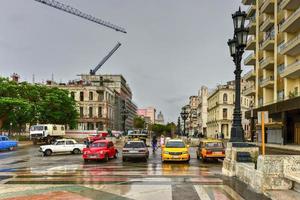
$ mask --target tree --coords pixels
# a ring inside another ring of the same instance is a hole
[[[134,128],[139,129],[144,129],[145,127],[145,120],[142,118],[138,116],[137,115],[134,119],[133,124]]]
[[[20,130],[22,126],[28,123],[45,123],[70,125],[71,128],[75,126],[78,115],[75,101],[69,95],[68,91],[57,88],[52,88],[42,85],[33,85],[25,82],[19,83],[0,77],[0,129],[3,125],[7,129],[12,122],[16,128]]]

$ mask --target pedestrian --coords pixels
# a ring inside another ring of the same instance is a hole
[[[165,144],[165,140],[164,135],[161,135],[160,141],[160,145],[161,147]]]

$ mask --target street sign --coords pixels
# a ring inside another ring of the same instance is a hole
[[[257,113],[258,119],[258,124],[262,124],[262,112],[264,116],[264,123],[269,123],[269,116],[268,111],[261,111]]]

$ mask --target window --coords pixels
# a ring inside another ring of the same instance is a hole
[[[224,93],[223,96],[223,102],[226,103],[227,103],[228,99],[228,97],[227,93]]]
[[[82,92],[80,92],[80,101],[84,101],[84,93]]]
[[[53,126],[53,130],[57,130],[57,127],[55,126]],[[45,129],[46,131],[46,126]]]
[[[223,108],[223,119],[227,119],[227,108]]]
[[[109,142],[108,145],[108,147],[113,147],[114,146],[112,142]]]
[[[47,125],[46,127],[45,125],[44,130],[48,130]]]
[[[56,145],[64,145],[65,143],[65,141],[58,141],[57,140]]]
[[[89,92],[89,100],[93,100],[93,92]]]
[[[75,99],[75,93],[73,92],[71,92],[71,97],[74,101]]]
[[[80,118],[83,118],[83,107],[80,107]]]
[[[98,117],[102,117],[102,107],[98,107]]]
[[[92,118],[93,116],[93,108],[91,107],[89,107],[89,118]]]
[[[72,141],[66,141],[66,145],[74,145],[74,142]]]
[[[64,130],[64,126],[61,126],[61,130]]]

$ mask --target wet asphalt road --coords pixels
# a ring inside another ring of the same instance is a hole
[[[62,154],[45,157],[38,151],[38,146],[29,145],[18,149],[12,152],[0,152],[0,199],[14,199],[15,197],[26,198],[33,200],[35,195],[42,195],[41,191],[51,196],[51,192],[63,192],[63,195],[73,195],[72,199],[76,199],[75,195],[80,195],[79,199],[171,199],[175,200],[184,199],[202,199],[206,200],[211,199],[264,199],[264,197],[248,190],[247,186],[233,179],[224,179],[221,175],[222,162],[218,161],[213,161],[205,163],[196,159],[195,148],[190,148],[191,158],[190,163],[161,163],[160,150],[153,154],[151,153],[147,162],[140,161],[136,160],[128,162],[122,162],[121,155],[116,159],[112,159],[107,162],[94,162],[84,163],[81,155]]]

